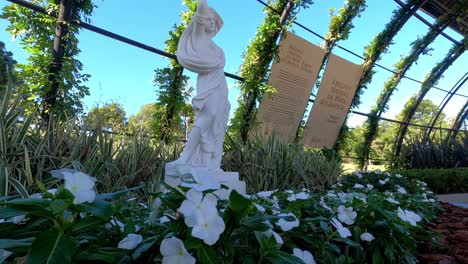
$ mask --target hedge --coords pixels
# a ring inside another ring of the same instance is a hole
[[[426,182],[428,186],[434,193],[438,194],[461,193],[468,193],[468,168],[455,168],[453,169],[415,169],[394,171],[394,173],[398,173],[407,176],[408,178],[417,179]]]

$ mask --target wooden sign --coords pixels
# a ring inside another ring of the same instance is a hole
[[[287,140],[293,139],[301,121],[319,70],[325,53],[323,49],[305,40],[290,32],[288,32],[285,38],[280,42],[279,55],[279,60],[273,64],[269,80],[269,84],[275,88],[276,92],[271,97],[264,95],[260,104],[256,117],[257,125],[253,132],[265,136],[273,134],[278,135]]]
[[[335,55],[331,54],[325,73],[305,129],[302,142],[306,146],[320,148],[332,148],[336,141],[349,109],[356,91],[360,79],[362,74],[362,67],[346,60]]]

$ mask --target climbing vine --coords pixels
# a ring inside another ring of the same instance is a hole
[[[26,64],[17,64],[18,77],[22,82],[20,91],[22,96],[26,98],[23,102],[23,108],[31,110],[38,104],[44,105],[47,96],[50,92],[51,87],[49,78],[51,65],[55,62],[53,52],[55,31],[57,23],[57,17],[46,15],[15,4],[11,4],[3,8],[3,12],[0,17],[9,21],[8,32],[15,38],[19,38],[20,43],[29,54]],[[82,73],[83,65],[77,58],[80,52],[77,36],[79,32],[79,27],[69,25],[64,45],[65,50],[60,64],[61,68],[58,72],[54,72],[55,78],[59,83],[57,93],[53,95],[56,100],[52,110],[57,113],[63,113],[72,116],[82,111],[83,105],[81,99],[89,94],[89,88],[83,84],[89,79],[90,75]],[[91,0],[74,1],[74,7],[71,16],[71,20],[89,20],[95,7]],[[42,6],[51,14],[58,14],[60,7],[60,1],[54,0],[32,0],[31,3]]]
[[[423,1],[421,0],[409,0],[404,8],[402,7],[394,11],[390,22],[386,24],[384,30],[375,36],[373,40],[365,47],[364,54],[364,60],[362,64],[363,72],[354,96],[351,106],[351,108],[358,107],[361,103],[360,98],[371,81],[375,72],[374,67],[378,60],[379,61],[382,55],[386,53],[391,44],[393,39],[396,35],[411,17],[414,12],[416,12]],[[340,149],[340,145],[344,143],[348,130],[348,126],[344,125],[341,130],[336,144],[334,149]]]
[[[466,48],[467,43],[468,43],[466,38],[462,43],[456,43],[450,50],[444,59],[437,64],[426,76],[417,95],[410,98],[407,104],[407,106],[402,113],[403,117],[402,121],[406,123],[400,125],[394,146],[393,151],[393,161],[399,156],[404,138],[408,129],[408,124],[411,120],[415,112],[419,105],[422,101],[429,90],[438,82],[445,72],[453,63],[456,60],[462,55]]]
[[[158,98],[156,103],[158,108],[164,107],[164,111],[159,111],[155,113],[159,116],[154,116],[154,118],[160,121],[155,129],[158,136],[167,143],[175,139],[180,133],[180,120],[181,113],[185,108],[188,95],[187,90],[187,83],[189,78],[183,74],[184,70],[182,66],[175,60],[171,60],[169,66],[164,68],[155,70],[155,74],[153,82],[157,87]],[[165,43],[167,52],[172,54],[176,53],[179,40],[184,30],[185,30],[196,10],[198,2],[197,0],[183,0],[189,9],[181,13],[182,23],[174,25],[172,29],[169,33],[169,38]]]
[[[242,139],[246,141],[250,129],[255,119],[256,109],[257,104],[265,93],[271,93],[274,89],[270,86],[266,85],[269,73],[269,67],[278,49],[277,41],[281,34],[288,27],[288,23],[299,11],[301,7],[306,8],[313,3],[311,0],[278,0],[280,1],[268,0],[268,6],[264,10],[266,14],[264,21],[257,30],[256,36],[250,43],[243,55],[243,63],[240,69],[240,76],[246,80],[239,84],[241,92],[241,96],[239,100],[239,106],[232,119],[230,128],[231,132],[240,134]]]
[[[377,100],[376,104],[372,109],[369,118],[366,123],[366,129],[364,137],[365,141],[363,145],[362,155],[360,158],[360,166],[364,167],[369,157],[370,149],[372,142],[377,134],[379,120],[381,116],[388,108],[388,103],[391,96],[405,74],[418,59],[421,54],[426,54],[429,52],[428,47],[443,30],[454,20],[463,13],[467,4],[462,2],[458,4],[463,5],[458,8],[454,8],[455,13],[448,13],[439,18],[435,24],[423,38],[419,38],[412,43],[412,47],[409,55],[401,58],[399,62],[395,65],[394,74],[385,82],[383,90]]]

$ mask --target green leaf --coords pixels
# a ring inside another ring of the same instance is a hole
[[[57,214],[61,213],[67,209],[72,203],[70,201],[60,200],[53,200],[50,205],[47,209],[53,213],[53,214]]]
[[[134,260],[138,259],[141,255],[148,251],[157,241],[157,239],[156,237],[153,237],[146,239],[137,247],[132,255],[132,259]]]
[[[77,205],[76,204],[76,208],[81,212],[84,212],[89,213],[102,219],[105,220],[109,219],[114,213],[112,205],[112,203],[102,200],[96,200],[92,203],[85,203]]]
[[[184,241],[184,245],[187,250],[194,249],[194,248],[198,248],[202,245],[202,241],[201,240],[190,237]]]
[[[101,219],[101,218],[90,216],[87,217],[78,221],[78,223],[74,224],[71,228],[71,233],[74,234],[78,234],[94,230],[96,230],[100,227],[106,222]]]
[[[6,167],[2,166],[0,166],[0,197],[3,196],[7,196],[9,187],[8,186],[8,176],[9,178],[8,170]]]
[[[23,239],[0,239],[0,249],[4,249],[22,247],[30,247],[33,242],[36,239],[34,238],[25,238]]]
[[[271,261],[272,264],[304,264],[304,263],[301,259],[297,257],[292,254],[287,253],[282,251],[273,251],[267,258],[267,260]]]
[[[26,255],[26,264],[40,264],[44,263],[49,264],[64,264],[72,262],[72,256],[73,256],[77,246],[77,243],[72,240],[69,236],[64,234],[63,231],[57,229],[57,228],[53,228],[46,231],[39,236],[37,238],[32,245],[30,252]]]
[[[135,187],[119,191],[112,193],[107,193],[99,194],[96,199],[104,199],[106,200],[118,198],[118,197],[123,195],[131,191],[135,191],[143,188],[146,186],[139,186]]]
[[[236,214],[241,216],[245,215],[245,211],[252,205],[251,201],[240,194],[235,190],[233,190],[230,195],[229,198],[229,206]]]
[[[129,256],[123,253],[124,251],[120,249],[112,248],[100,248],[98,252],[81,251],[74,259],[74,261],[78,261],[88,263],[94,263],[100,261],[101,261],[108,263],[126,263],[130,262],[130,260]]]
[[[352,247],[357,248],[361,248],[361,245],[358,243],[346,238],[343,238],[339,237],[341,238],[336,238],[333,240],[344,243]]]
[[[384,263],[381,253],[379,248],[375,248],[375,249],[372,256],[372,264],[379,264]]]
[[[11,177],[7,180],[9,180],[9,182],[22,197],[25,198],[29,197],[29,195],[27,191],[25,186],[20,182],[16,179]]]
[[[204,264],[215,264],[219,263],[217,259],[216,251],[211,247],[204,244],[203,245],[197,248],[197,260]]]

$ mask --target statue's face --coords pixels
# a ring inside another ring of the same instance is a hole
[[[207,21],[206,27],[205,30],[207,33],[211,33],[214,32],[216,28],[215,27],[215,19],[211,16],[210,16]]]

